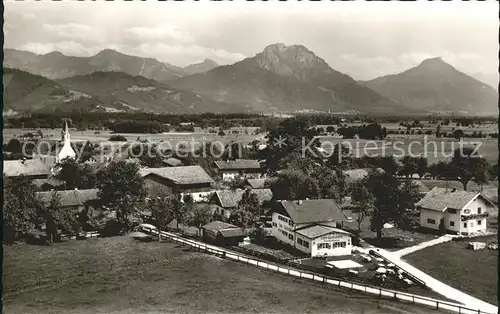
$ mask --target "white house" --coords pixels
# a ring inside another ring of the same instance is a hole
[[[480,193],[459,190],[455,188],[449,189],[435,187],[423,198],[415,205],[420,211],[420,225],[423,227],[438,230],[442,229],[456,233],[467,235],[484,232],[487,227],[487,219],[489,212],[495,208],[494,204]]]
[[[312,256],[333,256],[350,255],[352,247],[351,233],[340,229],[342,222],[348,220],[336,202],[331,199],[316,199],[312,200],[280,201],[276,203],[272,211],[272,234],[276,239]]]

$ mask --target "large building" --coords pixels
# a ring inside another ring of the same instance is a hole
[[[51,173],[50,168],[40,159],[23,159],[21,160],[5,160],[3,163],[3,173],[5,177],[9,178],[13,178],[23,176],[29,179],[47,179]]]
[[[289,245],[313,257],[320,256],[334,256],[351,255],[352,241],[350,233],[341,229],[343,222],[348,220],[337,203],[331,199],[316,199],[314,200],[305,200],[283,201],[277,202],[272,210],[272,235],[279,241]]]
[[[209,197],[213,191],[212,190],[213,180],[205,171],[201,166],[182,166],[180,167],[144,168],[140,170],[140,174],[144,178],[149,197],[154,197],[163,196],[174,193],[178,193],[182,195],[188,194],[192,196],[195,201],[199,201],[205,197]]]
[[[420,225],[425,228],[440,230],[467,235],[479,233],[486,231],[489,212],[495,209],[495,205],[480,193],[459,190],[455,188],[449,189],[435,187],[423,198],[415,205],[420,211]]]
[[[236,159],[238,160],[220,161],[216,161],[214,162],[220,175],[221,175],[223,181],[231,181],[238,178],[260,178],[264,177],[264,175],[259,161],[254,160]]]

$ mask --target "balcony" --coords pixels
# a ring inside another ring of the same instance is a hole
[[[470,220],[479,219],[485,218],[489,216],[489,213],[485,212],[485,213],[478,214],[466,215],[461,215],[461,221],[466,221]]]

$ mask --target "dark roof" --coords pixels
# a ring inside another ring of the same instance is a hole
[[[248,179],[246,180],[249,186],[253,189],[261,189],[265,187],[265,185],[266,179]]]
[[[214,162],[217,167],[222,170],[235,170],[254,169],[261,169],[260,162],[256,160],[254,160],[236,159],[238,160],[222,161],[216,161]]]
[[[60,206],[79,206],[85,204],[87,201],[96,200],[97,198],[98,189],[87,189],[85,190],[70,190],[58,191],[56,192],[60,199]],[[45,192],[37,192],[36,195],[42,202],[47,204],[51,202],[52,196],[53,191],[49,191]]]
[[[202,228],[213,232],[216,233],[220,231],[220,230],[229,229],[240,229],[240,228],[234,225],[220,221],[213,221],[202,226]]]
[[[219,201],[221,206],[224,208],[228,208],[237,207],[238,203],[242,198],[242,197],[245,192],[245,190],[238,189],[240,190],[221,190],[214,192]],[[271,189],[254,189],[250,192],[256,195],[260,204],[266,201],[270,201],[273,196]]]
[[[300,229],[295,232],[306,237],[310,239],[314,239],[327,234],[334,233],[340,233],[349,235],[350,233],[344,230],[337,228],[325,226],[318,225],[315,225]]]
[[[142,177],[144,177],[152,174],[163,178],[173,182],[175,184],[183,185],[205,183],[214,183],[213,179],[208,175],[202,167],[196,165],[194,166],[168,167],[156,168],[146,168],[139,171]]]
[[[278,203],[285,211],[295,224],[308,223],[318,223],[332,221],[342,221],[347,220],[347,218],[342,211],[337,203],[332,199],[314,199],[312,200],[305,200],[283,201]]]
[[[2,163],[4,167],[3,172],[6,177],[18,177],[22,175],[29,176],[34,176],[47,175],[47,176],[51,173],[49,167],[40,159],[36,158],[36,159],[14,160],[6,160]]]
[[[457,209],[461,209],[465,207],[468,203],[480,196],[481,197],[491,203],[489,200],[477,192],[463,191],[456,189],[444,189],[435,187],[420,200],[416,205],[419,207],[423,208],[442,212],[448,208]]]

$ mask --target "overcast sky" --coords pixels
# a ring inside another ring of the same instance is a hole
[[[393,2],[246,2],[240,1],[226,2],[159,2],[155,1],[141,2],[45,2],[14,2],[7,0],[5,4],[5,47],[26,50],[42,54],[57,50],[67,55],[90,56],[108,47],[124,53],[155,58],[161,61],[182,66],[209,58],[221,64],[233,63],[262,51],[265,46],[278,42],[289,44],[302,44],[327,61],[331,67],[358,79],[370,79],[378,76],[400,72],[417,65],[425,58],[439,56],[460,70],[471,74],[480,72],[488,76],[498,72],[498,1],[476,2],[437,2],[419,1],[415,3]]]

